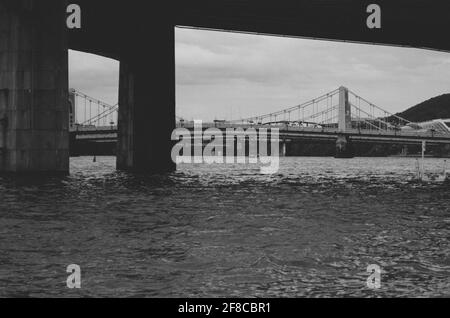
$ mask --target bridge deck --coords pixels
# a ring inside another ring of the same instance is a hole
[[[280,139],[284,140],[307,139],[312,139],[335,140],[338,135],[348,135],[353,141],[368,142],[395,143],[412,143],[416,144],[424,141],[434,144],[450,144],[450,134],[445,134],[433,132],[413,131],[379,131],[363,129],[350,129],[344,132],[335,128],[293,127],[282,125],[271,126],[265,125],[247,125],[229,124],[205,123],[201,126],[203,130],[214,128],[218,129],[224,132],[228,129],[242,129],[244,132],[249,129],[254,129],[257,131],[261,129],[279,129]],[[104,127],[79,127],[76,129],[71,129],[71,133],[76,134],[76,140],[96,141],[113,140],[117,138],[117,126],[106,126]],[[194,128],[194,124],[188,123],[186,124],[177,124],[177,128],[183,128],[192,131]]]

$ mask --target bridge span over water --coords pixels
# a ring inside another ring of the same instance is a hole
[[[77,0],[82,10],[82,29],[68,29],[66,25],[68,0],[0,0],[0,138],[0,171],[15,172],[46,172],[69,173],[68,76],[68,48],[120,59],[120,72],[117,168],[126,170],[158,172],[170,171],[176,168],[170,157],[172,132],[175,127],[175,89],[174,26],[246,32],[425,48],[450,51],[450,41],[443,35],[450,27],[450,2],[441,0],[376,0],[382,9],[382,29],[368,29],[366,23],[367,7],[373,1],[357,0],[217,0],[153,1],[131,0]]]
[[[290,143],[300,143],[304,141],[329,141],[336,142],[336,157],[349,157],[353,155],[351,147],[351,143],[367,143],[413,145],[418,145],[425,142],[429,145],[450,145],[450,129],[435,130],[431,129],[415,129],[411,128],[419,125],[391,113],[361,97],[345,87],[341,87],[333,91],[303,103],[271,113],[238,120],[209,122],[187,121],[179,117],[175,128],[187,130],[191,133],[192,141],[198,143],[206,143],[212,138],[203,138],[205,131],[209,137],[220,134],[234,139],[243,138],[248,139],[252,137],[250,132],[258,136],[262,133],[277,131],[279,136],[280,153],[285,156],[287,147]],[[119,133],[114,121],[117,116],[117,105],[109,105],[72,89],[71,99],[75,112],[71,117],[71,135],[73,144],[91,142],[103,143],[118,141]],[[201,140],[194,140],[196,130],[201,132]],[[90,118],[86,119],[86,114],[91,114]],[[84,118],[79,125],[79,117]]]

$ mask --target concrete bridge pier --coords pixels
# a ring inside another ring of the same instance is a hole
[[[349,136],[342,134],[337,136],[338,137],[336,141],[336,153],[335,158],[354,158],[354,156],[353,147]]]
[[[38,1],[34,0],[0,1],[0,138],[1,142],[0,161],[0,172],[25,173],[60,173],[65,174],[69,173],[68,96],[68,53],[67,34],[65,22],[65,1],[55,0]]]
[[[175,127],[175,50],[174,43],[175,39],[174,26],[169,24],[149,27],[145,29],[146,37],[142,39],[142,43],[132,46],[128,53],[121,58],[119,92],[118,148],[117,153],[117,168],[121,170],[154,173],[163,173],[175,170],[176,166],[171,159],[171,152],[172,146],[171,135]]]

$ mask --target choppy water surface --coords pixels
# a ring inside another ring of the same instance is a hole
[[[164,297],[189,296],[197,297],[240,296],[272,297],[375,296],[450,296],[450,186],[436,183],[420,184],[409,181],[414,175],[415,159],[393,158],[361,158],[346,160],[327,158],[282,158],[280,173],[272,176],[261,175],[255,166],[181,166],[179,171],[168,176],[148,177],[115,172],[115,158],[99,158],[97,163],[92,163],[92,158],[74,158],[71,162],[72,176],[64,178],[0,178],[0,296],[127,296]],[[368,264],[378,264],[383,268],[382,287],[379,291],[368,290],[366,284]],[[66,266],[77,263],[82,268],[82,290],[66,289]],[[437,172],[441,169],[443,160],[427,159],[427,170]]]

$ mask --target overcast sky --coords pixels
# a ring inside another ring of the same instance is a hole
[[[264,114],[296,105],[322,95],[343,85],[375,104],[392,112],[398,112],[438,95],[450,92],[450,54],[425,50],[290,38],[185,29],[176,29],[177,115],[190,119],[201,119],[205,120],[238,118]],[[102,57],[70,51],[70,86],[112,104],[117,103],[119,63]]]

